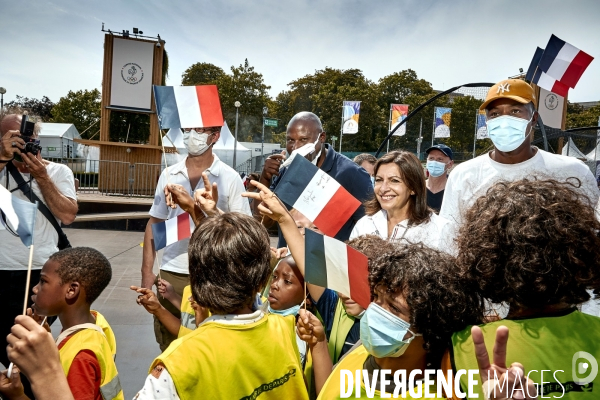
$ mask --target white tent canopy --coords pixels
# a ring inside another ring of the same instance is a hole
[[[236,164],[234,167],[233,163],[234,145],[236,141],[228,127],[226,121],[221,130],[220,137],[213,147],[213,153],[217,155],[221,161],[234,168],[250,159],[252,155],[252,151],[244,146],[238,141],[235,152],[236,154]]]
[[[587,154],[587,158],[591,160],[600,160],[600,140],[598,140],[597,143],[596,147],[591,152]]]
[[[588,160],[588,157],[579,150],[573,141],[572,138],[569,137],[567,145],[562,148],[562,155]]]
[[[53,123],[41,123],[41,128],[39,136],[41,147],[42,145],[42,156],[47,157],[70,158],[81,156],[77,150],[78,146],[76,146],[73,140],[82,138],[76,128],[73,124]]]

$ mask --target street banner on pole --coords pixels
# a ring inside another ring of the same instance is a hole
[[[445,138],[450,137],[451,108],[439,107],[435,107],[435,126],[434,137],[439,138]]]
[[[408,113],[408,105],[402,104],[391,104],[390,114],[389,131],[391,131],[401,122],[407,117]],[[406,124],[404,124],[392,135],[397,136],[404,136],[406,133]]]
[[[476,116],[477,134],[476,136],[478,140],[489,138],[488,131],[487,133],[486,118],[485,111],[479,110]]]
[[[342,134],[356,134],[358,131],[359,122],[360,106],[361,101],[343,101],[343,110],[342,115],[343,119],[342,124]]]

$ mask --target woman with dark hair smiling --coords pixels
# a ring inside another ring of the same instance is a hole
[[[423,168],[416,156],[409,152],[403,151],[393,151],[380,158],[375,166],[375,179],[374,196],[365,203],[366,215],[358,221],[350,235],[350,239],[367,234],[373,234],[397,243],[422,243],[426,246],[453,254],[452,230],[450,222],[432,212],[427,205],[426,183]]]

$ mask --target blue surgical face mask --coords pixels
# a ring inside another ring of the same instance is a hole
[[[516,149],[524,142],[527,136],[527,127],[532,119],[528,120],[504,115],[502,116],[487,120],[486,124],[488,134],[494,145],[499,151],[506,152],[514,151]]]
[[[371,181],[373,188],[375,185],[375,178],[374,176],[370,176]]]
[[[369,353],[377,358],[394,357],[399,357],[404,353],[410,343],[417,335],[409,330],[410,324],[381,307],[375,303],[371,303],[362,317],[360,321],[360,337],[364,346]],[[405,340],[404,338],[408,331],[413,335]]]
[[[292,315],[296,316],[303,305],[304,301],[300,304],[287,309],[281,310],[276,310],[272,309],[269,304],[268,310],[270,313],[279,315],[284,316]]]
[[[446,164],[438,161],[430,160],[431,161],[427,161],[426,166],[430,176],[434,177],[438,177],[444,174],[445,170]]]

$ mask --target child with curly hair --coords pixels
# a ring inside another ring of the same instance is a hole
[[[527,369],[532,371],[530,378],[535,382],[544,384],[537,390],[540,396],[554,396],[566,399],[595,398],[599,395],[590,393],[600,382],[600,375],[592,382],[576,379],[574,354],[584,352],[600,361],[598,337],[600,330],[600,318],[579,312],[577,306],[600,294],[600,223],[595,217],[593,209],[572,184],[549,180],[524,180],[497,183],[478,199],[467,213],[458,240],[459,255],[457,260],[460,273],[466,279],[472,282],[481,296],[493,303],[508,303],[509,309],[507,317],[503,320],[486,324],[481,327],[485,343],[489,345],[493,340],[496,329],[501,323],[510,329],[511,339],[508,344],[507,362],[526,353]],[[466,329],[452,336],[454,369],[473,368],[476,362],[470,330]],[[551,371],[544,378],[542,370]]]

